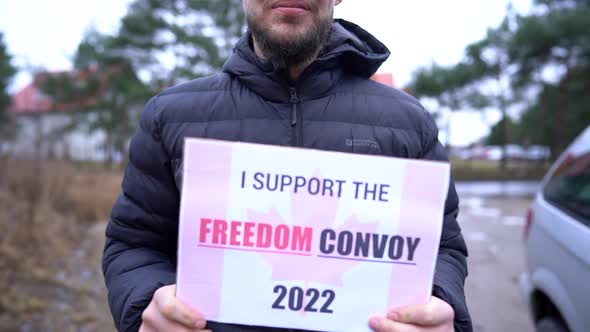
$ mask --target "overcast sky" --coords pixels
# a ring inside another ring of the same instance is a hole
[[[483,37],[487,28],[497,26],[504,17],[509,0],[413,0],[409,1],[389,0],[344,0],[336,9],[335,16],[355,22],[379,38],[390,50],[392,54],[389,60],[381,67],[380,71],[393,73],[397,86],[404,86],[410,79],[413,71],[434,61],[443,64],[453,64],[460,60],[466,45]],[[4,32],[9,52],[15,57],[15,63],[22,67],[41,67],[51,70],[63,70],[71,67],[70,59],[86,29],[93,25],[103,32],[115,32],[120,18],[125,14],[128,0],[0,0],[0,31]],[[465,145],[486,134],[489,126],[484,122],[494,120],[494,115],[488,116],[486,121],[479,113],[459,112],[453,114],[451,142],[458,145]],[[512,0],[513,5],[521,14],[530,11],[531,0]],[[30,76],[24,73],[16,78],[11,87],[12,92],[30,82]]]

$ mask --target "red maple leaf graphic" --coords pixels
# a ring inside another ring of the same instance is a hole
[[[315,282],[342,287],[342,275],[361,261],[333,259],[317,257],[318,248],[312,247],[312,256],[285,255],[273,253],[260,253],[272,266],[272,277],[273,281],[292,280],[303,280],[306,289],[309,282]],[[338,227],[334,227],[340,199],[336,197],[324,196],[313,196],[306,193],[291,194],[291,212],[293,225],[304,226],[315,226],[314,243],[316,243],[320,231],[327,228],[334,229],[338,235],[340,230],[354,230],[353,233],[360,232],[374,233],[378,226],[378,222],[364,223],[359,223],[356,215],[352,215],[346,219],[345,223]],[[274,207],[267,213],[248,210],[248,218],[253,221],[263,222],[272,220],[284,224],[284,219]],[[327,263],[331,266],[330,270],[325,268]]]

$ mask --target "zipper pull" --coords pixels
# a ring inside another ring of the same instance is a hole
[[[292,105],[291,120],[291,124],[292,126],[296,126],[297,122],[297,103],[299,102],[295,87],[291,87],[289,90],[290,94],[290,101]]]

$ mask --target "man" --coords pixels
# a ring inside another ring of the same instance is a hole
[[[446,160],[446,155],[437,138],[437,128],[430,116],[416,100],[404,93],[368,79],[389,56],[387,48],[366,31],[345,20],[333,20],[333,8],[342,0],[243,0],[249,31],[238,43],[234,53],[226,63],[221,74],[196,80],[164,91],[147,103],[138,129],[131,141],[130,160],[122,183],[123,191],[113,209],[108,227],[103,266],[111,308],[117,328],[121,331],[196,331],[208,329],[216,332],[275,331],[279,329],[240,326],[208,322],[193,308],[189,308],[175,297],[175,280],[180,178],[184,137],[204,137],[208,138],[410,158]],[[467,252],[457,221],[458,199],[452,184],[447,198],[441,243],[437,262],[432,300],[426,305],[395,309],[384,317],[367,317],[367,322],[374,331],[471,331],[471,323],[464,297],[464,280],[467,274],[466,258]],[[369,141],[373,144],[355,144]]]

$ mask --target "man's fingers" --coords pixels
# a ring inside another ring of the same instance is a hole
[[[166,321],[164,325],[161,325],[157,331],[158,332],[165,332],[169,331],[180,332],[204,332],[198,328],[194,327],[187,327],[187,326],[177,322],[167,321]]]
[[[139,332],[163,332],[167,331],[184,332],[205,332],[207,331],[212,332],[209,330],[201,330],[197,327],[190,327],[185,324],[166,318],[162,313],[153,308],[153,313],[148,312],[149,307],[144,311],[148,313],[143,316],[143,322],[140,328]]]
[[[157,290],[162,294],[155,294],[154,298],[160,313],[167,319],[191,328],[197,328],[201,329],[205,327],[205,319],[200,315],[175,297],[175,286],[171,286],[168,288],[164,287]]]
[[[420,305],[408,306],[389,312],[387,316],[390,319],[399,322],[424,326],[436,326],[453,320],[454,316],[454,312],[451,306],[443,301],[435,297],[432,297],[430,302],[425,305]]]
[[[418,332],[420,331],[417,326],[415,326],[399,322],[397,322],[381,317],[372,317],[369,322],[369,325],[372,330],[376,332]]]
[[[424,326],[434,326],[442,323],[446,321],[446,317],[442,317],[442,315],[438,315],[431,305],[424,305],[420,306],[410,306],[402,308],[392,312],[388,313],[387,318],[399,322],[410,324],[416,324]]]
[[[205,323],[203,319],[198,319],[202,317],[199,317],[194,311],[189,308],[183,303],[174,297],[169,297],[162,301],[158,304],[160,311],[164,317],[170,320],[192,328],[205,328]]]
[[[164,328],[157,332],[175,331],[173,332],[204,332],[198,328],[194,327],[190,328],[185,325],[179,323],[173,322],[171,323],[170,323]]]

